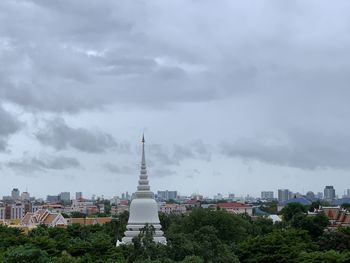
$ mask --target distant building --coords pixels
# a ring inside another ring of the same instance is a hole
[[[165,204],[160,207],[160,212],[168,214],[182,214],[186,213],[186,209],[185,205],[173,204]]]
[[[306,194],[306,199],[308,199],[308,200],[313,202],[314,201],[316,200],[315,195],[312,191],[308,191]]]
[[[229,193],[228,198],[230,200],[234,200],[235,198],[235,194],[233,193]]]
[[[4,208],[6,207],[1,204],[0,207],[0,220],[4,220],[5,218],[5,211],[6,209]]]
[[[193,200],[197,200],[202,201],[203,199],[203,195],[197,193],[193,193],[191,196],[192,201]]]
[[[247,214],[250,216],[252,216],[253,212],[253,207],[249,205],[240,203],[238,202],[229,202],[225,203],[221,203],[217,204],[217,207],[222,210],[225,210],[230,213],[237,214]]]
[[[291,191],[290,193],[289,189],[278,189],[278,201],[281,202],[279,203],[284,202],[290,199],[291,197]]]
[[[274,192],[272,191],[262,191],[261,194],[261,199],[266,200],[270,200],[274,199]]]
[[[293,203],[298,203],[304,205],[310,205],[311,203],[312,202],[307,199],[303,197],[294,197],[296,198],[292,198],[283,202],[279,203],[277,207],[277,211],[279,212],[287,205]]]
[[[116,205],[120,203],[120,198],[118,196],[114,196],[110,201],[111,206],[112,205]]]
[[[335,190],[333,186],[326,186],[324,190],[324,200],[331,202],[332,201],[335,199]]]
[[[99,212],[98,208],[93,202],[82,199],[78,200],[73,200],[71,208],[72,213],[73,212],[79,212],[83,213],[88,214],[98,213]]]
[[[82,198],[83,198],[82,192],[76,192],[75,197],[76,200],[78,200]]]
[[[321,200],[323,199],[323,193],[322,192],[318,192],[316,195],[316,199]]]
[[[70,192],[61,192],[59,196],[60,201],[62,201],[66,203],[70,202]]]
[[[160,200],[166,201],[171,200],[176,200],[177,198],[177,191],[170,191],[166,190],[164,191],[158,191],[157,194],[157,198]]]
[[[27,192],[22,192],[21,195],[21,199],[22,201],[26,200],[30,200],[30,194]]]
[[[222,194],[220,193],[216,194],[218,195],[214,195],[214,200],[223,200],[224,199]]]
[[[11,193],[11,196],[13,200],[19,200],[20,198],[20,192],[18,188],[14,188]]]
[[[12,199],[13,201],[12,196],[3,196],[2,200],[5,201],[12,201]]]
[[[129,211],[129,206],[127,205],[123,205],[119,204],[121,205],[112,205],[111,208],[111,215],[118,215]]]
[[[347,189],[346,192],[346,197],[349,198],[350,198],[350,189]]]
[[[59,195],[47,195],[47,199],[46,197],[47,202],[52,203],[59,202],[60,198],[59,199]]]
[[[25,214],[25,208],[24,204],[20,203],[17,203],[10,205],[10,219],[22,219]]]

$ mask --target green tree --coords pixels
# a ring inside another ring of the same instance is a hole
[[[298,214],[303,214],[307,212],[307,210],[305,206],[299,203],[291,203],[287,205],[286,205],[280,212],[283,217],[284,220],[288,222],[293,218],[293,216],[297,215]]]
[[[300,253],[304,251],[307,252],[312,251],[316,247],[307,232],[302,230],[287,229],[285,230],[281,230],[275,231],[264,236],[260,235],[256,237],[247,239],[238,245],[237,254],[242,263],[264,262],[269,263],[298,263],[297,259]]]
[[[49,260],[47,253],[37,248],[30,246],[26,245],[24,246],[19,246],[10,248],[5,254],[4,257],[4,263],[47,263]]]
[[[304,214],[299,213],[299,214],[294,215],[292,219],[290,221],[291,226],[308,231],[309,235],[316,239],[324,233],[324,229],[328,226],[329,222],[327,217],[323,214],[319,214],[311,216]]]
[[[325,231],[321,237],[319,239],[318,243],[321,250],[334,250],[343,251],[350,250],[350,228],[348,227],[346,228],[340,228],[335,231]]]
[[[345,263],[350,262],[350,253],[341,253],[337,251],[331,250],[327,251],[319,251],[307,253],[305,252],[301,253],[298,258],[298,262],[303,263]]]

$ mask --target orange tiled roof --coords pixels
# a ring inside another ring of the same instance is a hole
[[[42,222],[42,223],[47,225],[50,224],[57,218],[58,214],[50,214],[46,216],[46,217]]]
[[[34,214],[35,213],[28,213],[30,212],[26,213],[22,220],[22,224],[29,224],[30,220]]]

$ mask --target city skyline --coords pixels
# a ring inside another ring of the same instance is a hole
[[[213,195],[208,195],[204,193],[195,192],[191,193],[181,193],[175,189],[159,189],[155,191],[151,191],[157,196],[167,200],[181,198],[190,198],[195,195],[200,195],[205,198],[216,200],[224,199],[228,200],[232,199],[246,201],[246,198],[263,199],[274,199],[279,200],[280,191],[287,191],[288,199],[293,199],[295,195],[301,195],[307,198],[310,193],[314,194],[315,198],[320,200],[327,199],[324,195],[325,191],[328,187],[332,187],[334,190],[334,198],[342,199],[343,198],[350,198],[350,188],[346,189],[341,193],[331,186],[324,186],[324,188],[316,191],[309,190],[305,192],[294,191],[293,189],[285,188],[281,188],[274,190],[273,189],[267,190],[261,190],[259,194],[255,195],[245,194],[240,195],[231,192],[227,193],[218,192]],[[123,199],[131,200],[136,191],[116,193],[112,196],[104,195],[89,194],[79,191],[63,191],[56,193],[48,193],[45,195],[32,195],[27,189],[23,192],[18,188],[13,188],[12,191],[4,194],[0,194],[3,199],[23,200],[29,200],[30,198],[41,199],[47,202],[49,198],[54,199],[54,202],[82,199],[93,200],[100,198],[111,200],[116,197]],[[19,193],[16,194],[17,198],[14,198],[14,191]],[[169,198],[169,196],[176,196],[176,198]]]
[[[347,36],[350,22],[348,1],[338,1],[336,6],[324,1],[296,1],[282,4],[278,1],[259,1],[253,5],[248,2],[176,1],[171,3],[159,1],[122,2],[109,0],[99,3],[88,0],[83,4],[70,1],[53,2],[38,0],[17,1],[3,0],[0,5],[0,195],[13,188],[26,189],[36,196],[65,191],[110,196],[127,191],[134,192],[139,170],[140,137],[144,131],[146,136],[149,177],[152,191],[171,189],[187,194],[197,192],[212,196],[216,193],[260,196],[260,191],[287,188],[295,192],[320,191],[326,185],[333,185],[339,195],[350,186],[350,127],[348,122],[350,97],[349,82],[350,41]]]

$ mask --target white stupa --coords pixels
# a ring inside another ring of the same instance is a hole
[[[128,223],[126,227],[125,236],[122,240],[122,243],[127,244],[131,244],[133,238],[139,235],[140,231],[146,224],[151,225],[155,228],[155,232],[153,238],[155,242],[166,244],[166,239],[163,235],[163,231],[161,231],[161,227],[158,214],[158,206],[154,198],[154,194],[150,190],[147,172],[146,168],[145,155],[145,141],[143,135],[142,142],[142,153],[141,170],[139,178],[137,190],[135,194],[135,198],[131,202],[130,207],[130,211]]]

